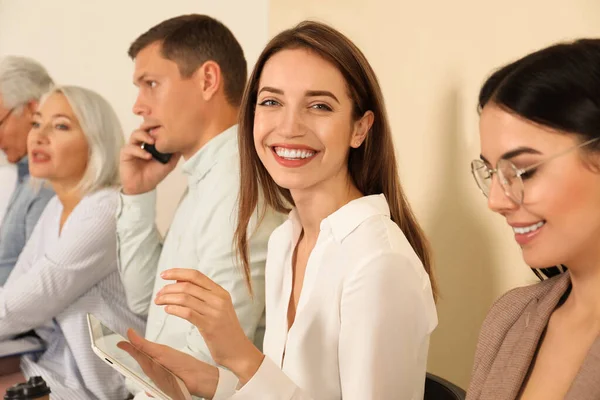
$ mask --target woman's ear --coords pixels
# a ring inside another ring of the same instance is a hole
[[[587,163],[589,168],[593,171],[597,173],[600,173],[600,152],[593,150],[595,151],[589,152],[585,155],[585,160]]]
[[[359,120],[354,123],[354,131],[351,139],[350,146],[354,148],[360,147],[365,140],[374,122],[374,115],[372,111],[367,111]]]

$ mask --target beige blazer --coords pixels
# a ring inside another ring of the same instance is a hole
[[[518,396],[535,354],[539,340],[548,323],[551,314],[570,285],[570,276],[567,272],[548,280],[531,286],[514,289],[507,293],[494,304],[484,322],[477,346],[472,377],[466,400],[514,400]],[[564,400],[600,400],[600,337],[593,344]]]

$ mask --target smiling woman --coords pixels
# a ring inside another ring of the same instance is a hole
[[[239,134],[241,181],[236,245],[250,286],[248,255],[251,216],[265,211],[267,205],[290,216],[270,237],[265,275],[266,309],[266,330],[262,354],[244,335],[227,291],[197,271],[180,269],[163,272],[161,278],[174,282],[157,293],[156,304],[165,305],[165,312],[191,321],[202,335],[219,369],[131,334],[130,341],[181,377],[192,393],[203,397],[245,399],[423,399],[429,338],[437,323],[428,243],[407,202],[399,182],[391,135],[381,91],[374,73],[361,51],[346,37],[329,26],[313,22],[305,22],[274,37],[261,54],[251,76],[242,101]]]
[[[477,400],[504,398],[574,400],[600,398],[600,382],[597,378],[600,365],[600,222],[600,40],[593,39],[555,45],[529,55],[496,71],[482,87],[479,98],[480,114],[481,157],[472,163],[473,176],[488,200],[488,207],[505,218],[521,248],[524,260],[531,268],[544,268],[556,265],[566,265],[569,271],[539,284],[510,291],[495,304],[484,323],[479,341],[468,399]]]

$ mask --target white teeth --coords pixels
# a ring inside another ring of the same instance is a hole
[[[545,223],[544,221],[541,221],[537,223],[526,227],[513,227],[513,231],[517,234],[526,234],[537,230],[541,228]]]
[[[314,151],[301,149],[291,149],[279,147],[275,147],[275,151],[278,156],[287,159],[305,159],[313,156],[315,153]]]

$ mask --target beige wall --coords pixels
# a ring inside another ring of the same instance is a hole
[[[249,65],[253,65],[268,37],[268,0],[241,1],[237,0],[178,0],[174,1],[152,0],[106,0],[99,2],[75,0],[0,0],[0,56],[12,54],[32,57],[43,63],[58,83],[81,85],[97,91],[108,99],[119,115],[127,138],[133,129],[139,126],[141,120],[130,112],[137,93],[132,83],[133,64],[126,53],[130,43],[139,35],[160,21],[178,15],[190,13],[201,13],[210,15],[222,21],[232,30],[242,45]],[[167,228],[186,182],[179,169],[160,184],[158,191],[158,225],[162,232]]]
[[[403,183],[412,204],[433,244],[442,293],[438,308],[440,323],[431,343],[429,370],[464,386],[468,383],[478,329],[492,301],[509,288],[533,281],[533,275],[523,263],[510,230],[501,218],[487,211],[485,201],[471,180],[469,161],[478,155],[476,100],[479,86],[492,69],[532,50],[558,40],[585,35],[600,36],[600,2],[593,0],[507,0],[500,2],[473,0],[438,1],[346,0],[305,0],[300,2],[270,0],[270,30],[272,35],[303,19],[309,18],[331,23],[352,38],[366,54],[378,75],[383,89],[394,132]]]

